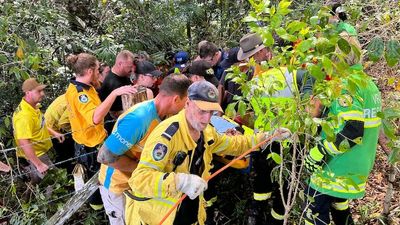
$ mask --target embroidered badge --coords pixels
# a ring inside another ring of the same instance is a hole
[[[214,90],[210,89],[207,94],[207,96],[211,99],[215,99],[216,98],[216,94]]]
[[[89,100],[87,95],[85,94],[80,94],[82,95],[78,95],[80,96],[78,97],[80,102],[83,103],[87,103],[88,101]]]
[[[338,100],[339,105],[343,107],[347,107],[351,106],[353,102],[353,98],[349,95],[345,94],[345,95],[340,96]]]
[[[154,148],[152,154],[152,156],[155,161],[159,161],[163,159],[165,156],[167,152],[167,146],[161,143],[157,143]]]
[[[210,75],[214,75],[214,70],[211,68],[210,68],[206,70],[206,74]]]

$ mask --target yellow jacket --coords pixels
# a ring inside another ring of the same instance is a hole
[[[167,212],[180,197],[183,194],[176,190],[175,181],[175,177],[176,173],[189,173],[190,157],[186,157],[182,164],[178,166],[174,169],[173,161],[178,152],[182,151],[186,153],[190,150],[194,151],[196,147],[196,142],[190,137],[184,109],[178,114],[173,116],[159,124],[150,135],[144,147],[139,164],[129,180],[129,185],[134,196],[141,198],[150,198],[149,200],[143,201],[137,201],[127,196],[126,211],[126,222],[131,225],[148,224],[158,224]],[[201,177],[205,179],[209,177],[211,168],[212,154],[216,153],[228,155],[239,155],[249,149],[261,140],[262,135],[236,136],[219,135],[213,127],[209,124],[203,132],[204,137],[205,149],[203,157],[204,161],[204,170]],[[200,200],[198,214],[198,223],[203,225],[206,218],[204,197],[200,194]],[[176,209],[163,224],[173,224],[176,213]],[[177,129],[170,129],[173,125]],[[164,145],[164,149],[159,147]]]
[[[67,101],[65,95],[66,94],[63,94],[56,98],[48,107],[44,115],[46,121],[46,125],[54,130],[58,132],[69,132],[71,129],[67,107]]]
[[[102,143],[105,138],[107,133],[104,127],[103,123],[97,124],[95,125],[93,122],[93,116],[96,108],[101,104],[101,100],[100,100],[94,87],[74,80],[71,80],[66,92],[67,108],[69,112],[69,119],[71,127],[73,140],[77,143],[90,147],[93,147]]]

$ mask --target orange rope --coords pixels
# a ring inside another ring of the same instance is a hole
[[[222,172],[233,164],[237,161],[243,158],[247,155],[254,151],[264,144],[271,140],[273,138],[277,136],[279,134],[276,134],[269,137],[263,141],[254,146],[250,149],[243,153],[239,156],[218,170],[214,173],[210,175],[211,176],[205,179],[207,182]],[[159,225],[162,225],[169,216],[187,196],[185,193],[172,207],[166,214],[163,218],[159,223]]]

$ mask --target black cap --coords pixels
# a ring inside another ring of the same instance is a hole
[[[136,73],[140,75],[140,74],[145,75],[150,75],[154,77],[158,77],[162,75],[162,72],[156,69],[154,65],[151,62],[147,61],[140,61],[136,63]]]
[[[198,75],[207,78],[214,76],[214,70],[212,69],[212,65],[210,62],[203,60],[193,61],[192,63],[188,68],[188,73],[192,75]]]
[[[218,103],[218,91],[216,87],[211,83],[207,81],[203,80],[204,81],[199,81],[195,82],[189,86],[188,91],[188,98],[196,104],[200,109],[209,111],[210,110],[223,112],[221,107]]]

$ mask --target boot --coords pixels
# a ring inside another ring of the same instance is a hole
[[[263,225],[267,224],[266,217],[266,208],[267,202],[266,200],[262,201],[251,200],[250,205],[250,206],[248,209],[248,214],[247,225]]]

